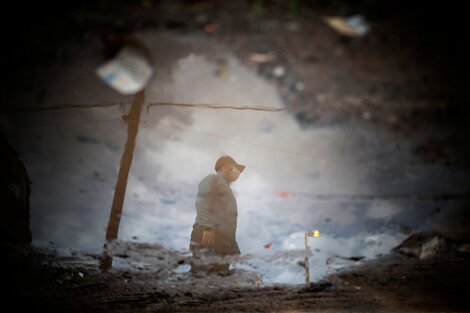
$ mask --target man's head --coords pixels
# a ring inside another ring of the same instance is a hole
[[[216,172],[221,172],[224,176],[227,181],[232,182],[236,181],[238,178],[240,174],[245,168],[245,166],[237,163],[234,159],[229,156],[222,156],[216,161],[215,168]]]

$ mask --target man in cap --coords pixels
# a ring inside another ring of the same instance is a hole
[[[215,168],[216,174],[211,174],[207,176],[199,183],[197,196],[195,205],[197,214],[191,235],[190,249],[193,255],[191,263],[191,273],[196,273],[202,271],[216,272],[222,275],[228,274],[230,263],[222,260],[224,256],[239,255],[240,251],[236,240],[237,218],[237,205],[236,200],[230,187],[230,184],[237,180],[240,174],[244,170],[245,166],[237,163],[231,156],[222,156],[216,161]],[[217,260],[208,260],[213,257],[219,258]]]

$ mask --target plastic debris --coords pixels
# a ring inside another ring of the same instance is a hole
[[[255,53],[251,53],[249,57],[249,60],[256,63],[266,63],[271,62],[275,59],[273,55],[269,54],[265,54],[259,53],[253,52]]]
[[[271,249],[272,247],[272,243],[268,243],[264,245],[264,248],[267,249]]]
[[[140,50],[131,46],[122,48],[115,58],[104,63],[96,69],[96,73],[105,83],[119,92],[128,95],[136,93],[143,89],[147,84],[153,74],[153,69],[151,63],[142,51],[138,51]]]
[[[354,15],[347,17],[324,17],[323,19],[327,25],[334,29],[339,33],[346,36],[355,37],[361,37],[365,35],[369,31],[370,27],[366,22],[362,15]]]
[[[292,192],[282,191],[277,191],[276,194],[279,198],[283,198],[285,199],[290,198],[294,195],[293,194]]]
[[[273,68],[272,73],[274,77],[279,77],[277,78],[284,76],[286,72],[284,68],[285,67],[279,66],[277,66]]]

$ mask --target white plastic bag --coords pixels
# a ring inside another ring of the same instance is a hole
[[[136,48],[132,47],[125,47],[120,50],[116,57],[104,63],[95,70],[97,74],[105,83],[119,92],[126,95],[133,94],[143,89],[151,78],[153,74],[153,69],[151,63],[145,55]]]

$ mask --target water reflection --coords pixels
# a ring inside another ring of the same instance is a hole
[[[452,202],[432,198],[418,199],[405,197],[410,194],[425,194],[431,191],[446,191],[449,184],[429,183],[442,173],[420,168],[406,169],[410,155],[383,142],[393,142],[385,132],[348,125],[303,129],[289,112],[238,111],[164,106],[152,108],[143,114],[128,183],[121,219],[119,238],[126,242],[159,243],[167,249],[184,254],[188,252],[189,238],[195,218],[196,185],[213,167],[214,158],[227,154],[246,162],[248,170],[243,175],[243,182],[233,186],[239,209],[237,240],[245,260],[233,265],[235,269],[253,270],[261,274],[264,283],[303,283],[304,268],[298,263],[304,259],[304,232],[319,228],[322,235],[311,242],[310,272],[312,281],[328,273],[356,263],[340,257],[364,256],[366,260],[387,252],[405,236],[401,229],[420,229],[433,222],[435,206],[453,206]],[[102,248],[122,151],[126,136],[126,126],[120,121],[122,110],[117,107],[66,111],[46,111],[16,118],[16,122],[2,121],[3,129],[9,129],[33,181],[31,199],[31,224],[34,244],[59,249],[70,249],[100,252]],[[177,43],[168,43],[169,38],[154,38],[147,34],[147,39],[154,48],[165,43],[180,50],[173,55],[163,55],[156,67],[156,77],[146,90],[146,102],[211,103],[279,108],[283,106],[274,86],[263,80],[220,47],[180,39]],[[75,67],[62,69],[60,78],[52,82],[57,93],[48,93],[46,103],[94,102],[98,99],[130,100],[111,93],[96,80],[82,78],[93,71],[96,60],[82,60]],[[218,57],[224,57],[225,75],[217,75]],[[195,45],[199,45],[200,54],[190,53]],[[449,181],[455,173],[448,172]]]

